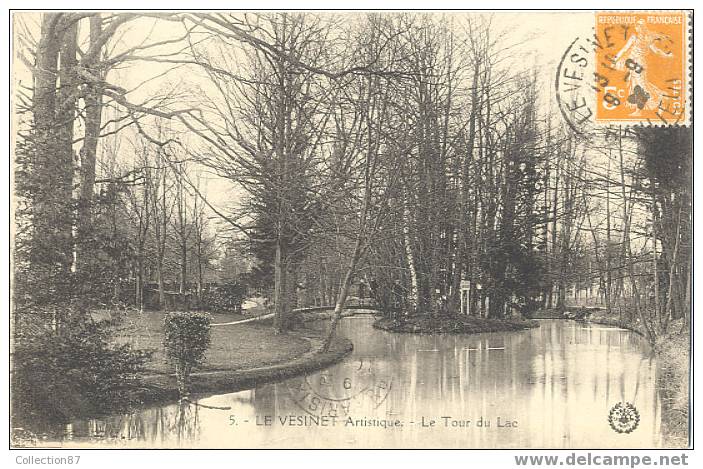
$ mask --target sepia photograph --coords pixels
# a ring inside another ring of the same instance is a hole
[[[493,10],[261,10],[245,2],[243,10],[10,10],[9,15],[9,308],[6,321],[9,356],[9,446],[33,465],[27,449],[482,449],[486,450],[677,449],[653,465],[668,465],[692,446],[693,236],[693,10]]]

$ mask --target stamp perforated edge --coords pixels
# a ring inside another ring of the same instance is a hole
[[[601,128],[612,126],[618,126],[630,128],[639,128],[650,127],[657,128],[688,127],[692,125],[693,90],[693,10],[687,9],[672,10],[668,9],[656,10],[647,9],[639,10],[630,9],[632,10],[594,10],[594,16],[599,13],[625,14],[630,13],[645,14],[650,13],[654,14],[669,13],[683,13],[685,22],[684,31],[686,39],[686,43],[683,49],[685,54],[683,62],[684,73],[685,79],[683,92],[686,97],[686,103],[682,118],[675,122],[668,123],[649,119],[631,120],[633,121],[600,119],[593,122],[594,126]]]

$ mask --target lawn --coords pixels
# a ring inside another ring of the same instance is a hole
[[[253,322],[237,325],[212,326],[212,342],[201,370],[238,370],[279,363],[299,356],[310,350],[309,342],[297,336],[286,334],[275,335],[270,324]],[[140,349],[151,349],[155,351],[151,361],[147,366],[147,371],[154,373],[171,373],[172,369],[163,352],[162,342],[163,332],[163,319],[165,312],[151,311],[139,312],[130,310],[115,336],[118,343],[129,343]],[[212,314],[212,324],[231,322],[246,318],[245,316],[232,314]]]

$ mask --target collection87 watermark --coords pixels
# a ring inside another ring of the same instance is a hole
[[[57,456],[37,456],[31,455],[25,456],[19,455],[15,457],[15,465],[28,465],[32,466],[41,465],[76,465],[80,463],[81,459],[81,455]]]

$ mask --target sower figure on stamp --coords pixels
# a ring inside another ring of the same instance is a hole
[[[647,55],[651,52],[660,56],[670,58],[674,56],[671,50],[665,50],[674,42],[668,35],[651,31],[646,26],[644,20],[640,19],[635,26],[635,33],[631,35],[623,47],[612,60],[616,70],[627,71],[628,95],[625,105],[633,111],[631,115],[635,116],[640,115],[642,110],[655,110],[666,93],[653,84],[647,77]]]

